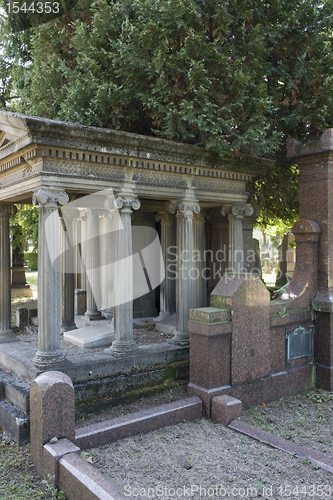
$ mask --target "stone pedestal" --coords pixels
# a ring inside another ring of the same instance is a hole
[[[176,226],[175,224],[176,220],[174,215],[165,212],[156,214],[156,220],[161,222],[161,244],[163,256],[163,262],[165,273],[165,278],[160,287],[160,312],[159,316],[161,319],[166,317],[175,313],[176,309],[176,259],[175,261],[176,253]]]
[[[33,195],[33,204],[38,205],[39,211],[38,265],[38,350],[34,359],[34,364],[37,368],[44,369],[50,369],[55,366],[64,361],[64,356],[60,348],[60,274],[51,261],[50,249],[55,256],[60,256],[60,219],[57,215],[59,204],[63,205],[68,202],[68,197],[67,193],[51,189],[41,189]]]
[[[15,213],[15,207],[11,204],[0,204],[0,343],[17,340],[11,328],[11,288],[10,265],[10,250],[9,227],[9,217]]]
[[[333,251],[333,206],[332,202],[333,196],[333,129],[328,129],[320,136],[312,136],[303,144],[296,141],[289,140],[287,146],[288,156],[296,162],[299,168],[300,176],[299,182],[300,188],[300,218],[316,221],[321,230],[319,242],[318,280],[318,287],[312,303],[312,308],[316,313],[316,320],[314,342],[314,354],[316,365],[316,386],[325,390],[333,391]]]
[[[115,299],[114,316],[115,338],[110,348],[104,351],[116,356],[125,355],[137,350],[138,348],[133,338],[133,267],[132,244],[132,232],[131,221],[132,209],[137,210],[140,208],[140,200],[126,193],[115,198],[115,204],[118,209],[120,214],[120,218],[123,228],[117,232],[117,248],[116,246],[117,261],[115,281]]]
[[[188,345],[189,341],[188,325],[189,311],[195,304],[195,279],[196,273],[193,256],[194,245],[193,230],[193,215],[200,212],[200,208],[199,204],[191,200],[185,200],[176,204],[170,204],[170,212],[177,210],[176,218],[177,220],[177,268],[176,294],[176,325],[177,333],[169,342],[179,345]]]
[[[205,416],[210,417],[212,398],[226,393],[230,395],[233,391],[244,390],[255,380],[260,380],[271,373],[270,354],[270,294],[260,278],[254,275],[223,276],[211,296],[211,307],[191,310],[189,323],[190,337],[190,382],[188,388],[188,394],[197,396],[202,399]],[[257,385],[255,390],[259,392]]]

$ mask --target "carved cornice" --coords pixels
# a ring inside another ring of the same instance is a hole
[[[68,194],[64,191],[58,191],[52,190],[40,189],[35,193],[33,194],[32,201],[33,205],[46,208],[58,208],[59,205],[65,205],[69,200]]]

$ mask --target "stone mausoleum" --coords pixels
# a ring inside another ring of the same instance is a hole
[[[124,229],[117,247],[120,256],[131,250],[131,226],[147,226],[157,229],[165,261],[168,256],[167,248],[174,247],[173,261],[165,262],[165,278],[161,285],[143,296],[109,311],[105,308],[104,313],[114,314],[115,338],[108,353],[115,357],[138,350],[133,339],[132,317],[159,316],[161,320],[175,314],[174,344],[186,346],[188,342],[188,326],[189,310],[194,307],[204,307],[207,303],[207,296],[217,283],[227,267],[237,270],[254,267],[252,229],[257,214],[248,201],[247,186],[256,174],[263,171],[270,161],[257,158],[245,157],[223,160],[192,146],[133,134],[84,126],[5,112],[0,112],[1,207],[1,267],[1,343],[14,339],[10,322],[10,272],[8,231],[9,217],[15,210],[14,204],[20,203],[37,205],[39,210],[38,349],[31,361],[33,366],[39,369],[49,369],[64,361],[60,347],[60,332],[74,329],[74,297],[78,295],[78,290],[86,290],[86,318],[97,320],[101,315],[91,290],[93,277],[87,280],[84,272],[60,275],[49,260],[45,232],[45,221],[48,216],[71,201],[112,188]],[[77,210],[73,221],[75,234],[84,232],[93,239],[103,232],[102,225],[108,223],[108,210],[104,207],[94,210],[86,210]],[[110,286],[125,286],[122,279],[116,284],[107,283],[102,275],[99,279],[102,305]],[[191,258],[182,260],[181,255],[192,256],[194,251],[197,257],[194,265],[199,269],[193,280],[187,276],[192,265]],[[85,257],[87,262],[97,262],[96,248],[88,244]],[[181,260],[182,279],[174,279],[177,265]],[[104,238],[99,252],[108,252],[108,243]],[[131,273],[126,275],[127,287],[132,279]]]
[[[332,174],[333,128],[303,144],[288,142],[288,155],[300,167],[300,219],[293,228],[296,244],[296,265],[290,285],[281,298],[271,301],[269,292],[257,274],[252,229],[259,210],[249,203],[249,183],[273,164],[271,160],[242,156],[222,159],[197,147],[150,137],[21,115],[2,111],[0,117],[0,367],[8,372],[0,382],[0,399],[14,400],[23,412],[19,419],[22,423],[28,411],[27,397],[21,397],[39,373],[48,370],[59,370],[70,376],[74,384],[77,404],[111,399],[147,386],[154,387],[169,380],[190,377],[188,391],[203,400],[205,415],[210,417],[212,397],[223,395],[236,396],[246,407],[316,386],[332,391],[332,233]],[[38,348],[33,338],[15,335],[11,327],[11,298],[9,216],[15,212],[15,204],[34,204],[39,210],[38,267]],[[99,335],[97,325],[105,318],[111,319],[105,327],[108,344],[98,350],[84,348],[79,355],[65,355],[62,339],[79,339],[88,329],[77,324],[78,315]],[[174,332],[168,342],[137,346],[133,336],[133,317],[157,317],[158,330]],[[144,243],[139,252],[136,245],[145,233],[144,227],[158,235],[160,255],[154,264],[165,273],[160,280],[151,281],[150,263],[144,256]],[[138,268],[147,289],[135,295],[133,282]],[[111,276],[103,271],[102,259],[115,261],[116,272]],[[109,231],[116,213],[121,223],[122,231]],[[8,405],[0,401],[0,418],[10,413]],[[18,420],[17,416],[8,422],[14,435]],[[133,265],[135,253],[141,254],[139,265]],[[17,438],[19,442],[27,437],[19,428]],[[116,297],[114,304],[109,300],[110,294]],[[59,255],[58,265],[51,255]],[[87,198],[95,200],[90,206]],[[22,395],[14,398],[15,391]]]

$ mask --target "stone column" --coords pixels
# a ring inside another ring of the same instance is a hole
[[[101,314],[97,307],[100,302],[100,291],[99,258],[99,247],[98,243],[99,235],[99,210],[96,209],[86,210],[87,219],[86,224],[86,232],[87,238],[85,243],[85,247],[84,256],[85,254],[86,276],[86,305],[87,309],[84,316],[86,320],[93,321],[101,319]]]
[[[74,229],[74,224],[77,218],[78,212],[75,208],[70,211],[66,210],[66,217],[61,217],[60,219],[62,227],[62,231],[60,233],[60,247],[62,250],[60,261],[61,269],[60,283],[61,305],[61,324],[60,331],[61,333],[73,330],[77,328],[75,323],[74,310],[75,267],[75,248],[71,242]]]
[[[260,267],[257,266],[258,262],[258,259],[255,252],[255,243],[253,237],[253,226],[255,221],[260,213],[260,206],[256,205],[253,205],[253,213],[243,218],[243,238],[244,260],[244,267],[247,273],[252,271],[256,274],[260,275]]]
[[[47,218],[58,211],[59,204],[63,205],[67,203],[69,199],[67,193],[52,189],[39,189],[33,196],[33,204],[39,207],[38,264],[38,350],[33,361],[37,368],[48,370],[56,366],[65,359],[60,347],[60,274],[51,261],[50,250],[54,256],[60,256],[60,218],[55,216]]]
[[[80,315],[84,315],[86,310],[86,273],[84,252],[86,239],[86,223],[87,217],[85,209],[79,208],[79,216],[74,223],[75,237],[75,257],[76,261],[75,266],[76,271],[75,278],[74,302],[75,314]]]
[[[82,286],[81,262],[81,226],[82,224],[81,217],[77,217],[74,221],[74,242],[73,244],[74,248],[75,268],[74,281],[74,285],[75,289],[81,289],[86,286]]]
[[[116,255],[117,261],[115,281],[115,302],[114,313],[115,339],[110,347],[104,351],[117,357],[137,350],[138,348],[133,338],[133,267],[132,244],[132,232],[131,221],[132,209],[137,211],[140,207],[140,203],[139,199],[129,195],[122,194],[115,198],[115,205],[120,214],[120,218],[123,228],[117,232],[117,238]]]
[[[197,276],[195,280],[195,307],[197,308],[206,307],[207,298],[206,283],[206,278],[204,270],[206,266],[205,251],[205,216],[201,213],[194,215],[193,222],[194,252],[194,264],[196,271]]]
[[[175,261],[176,253],[176,234],[175,219],[174,215],[166,212],[163,212],[156,215],[155,219],[161,223],[161,243],[163,258],[163,262],[165,273],[165,278],[160,287],[160,312],[159,317],[164,318],[175,313],[176,311],[176,259]]]
[[[228,257],[229,237],[228,233],[229,229],[229,223],[226,216],[222,217],[221,212],[221,208],[212,208],[209,212],[206,222],[207,232],[207,241],[206,256],[207,266],[209,274],[208,279],[208,284],[207,297],[209,302],[211,293],[225,273],[225,271],[228,266]]]
[[[189,341],[188,325],[189,315],[189,310],[195,307],[195,270],[193,258],[194,243],[193,232],[193,219],[194,213],[200,213],[200,208],[199,204],[193,201],[184,200],[178,203],[172,203],[170,206],[170,212],[177,210],[176,218],[177,220],[177,268],[176,293],[176,328],[177,332],[170,342],[180,345],[188,345]]]
[[[10,250],[9,227],[9,217],[14,214],[16,210],[12,204],[2,203],[0,205],[0,343],[13,341],[17,340],[11,328],[11,287],[10,264]]]
[[[244,254],[243,231],[243,217],[252,215],[254,211],[253,207],[249,204],[240,203],[225,207],[222,207],[221,211],[222,215],[228,215],[229,225],[229,255],[228,270],[232,273],[245,273],[244,262]]]

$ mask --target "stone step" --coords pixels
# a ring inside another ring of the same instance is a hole
[[[0,399],[6,399],[19,409],[25,413],[29,413],[30,409],[30,384],[19,379],[12,374],[1,371],[0,374]]]
[[[6,399],[19,409],[25,413],[29,413],[30,409],[30,389],[29,384],[25,383],[21,381],[12,380],[10,381],[5,381],[4,384],[5,399]]]
[[[13,404],[6,400],[2,400],[0,403],[0,426],[4,432],[8,434],[20,445],[29,441],[30,439],[30,419],[28,415],[14,406]]]
[[[11,374],[1,371],[0,372],[0,428],[14,439],[19,445],[29,441],[30,437],[30,415],[29,417],[30,403],[29,384],[18,379]]]

